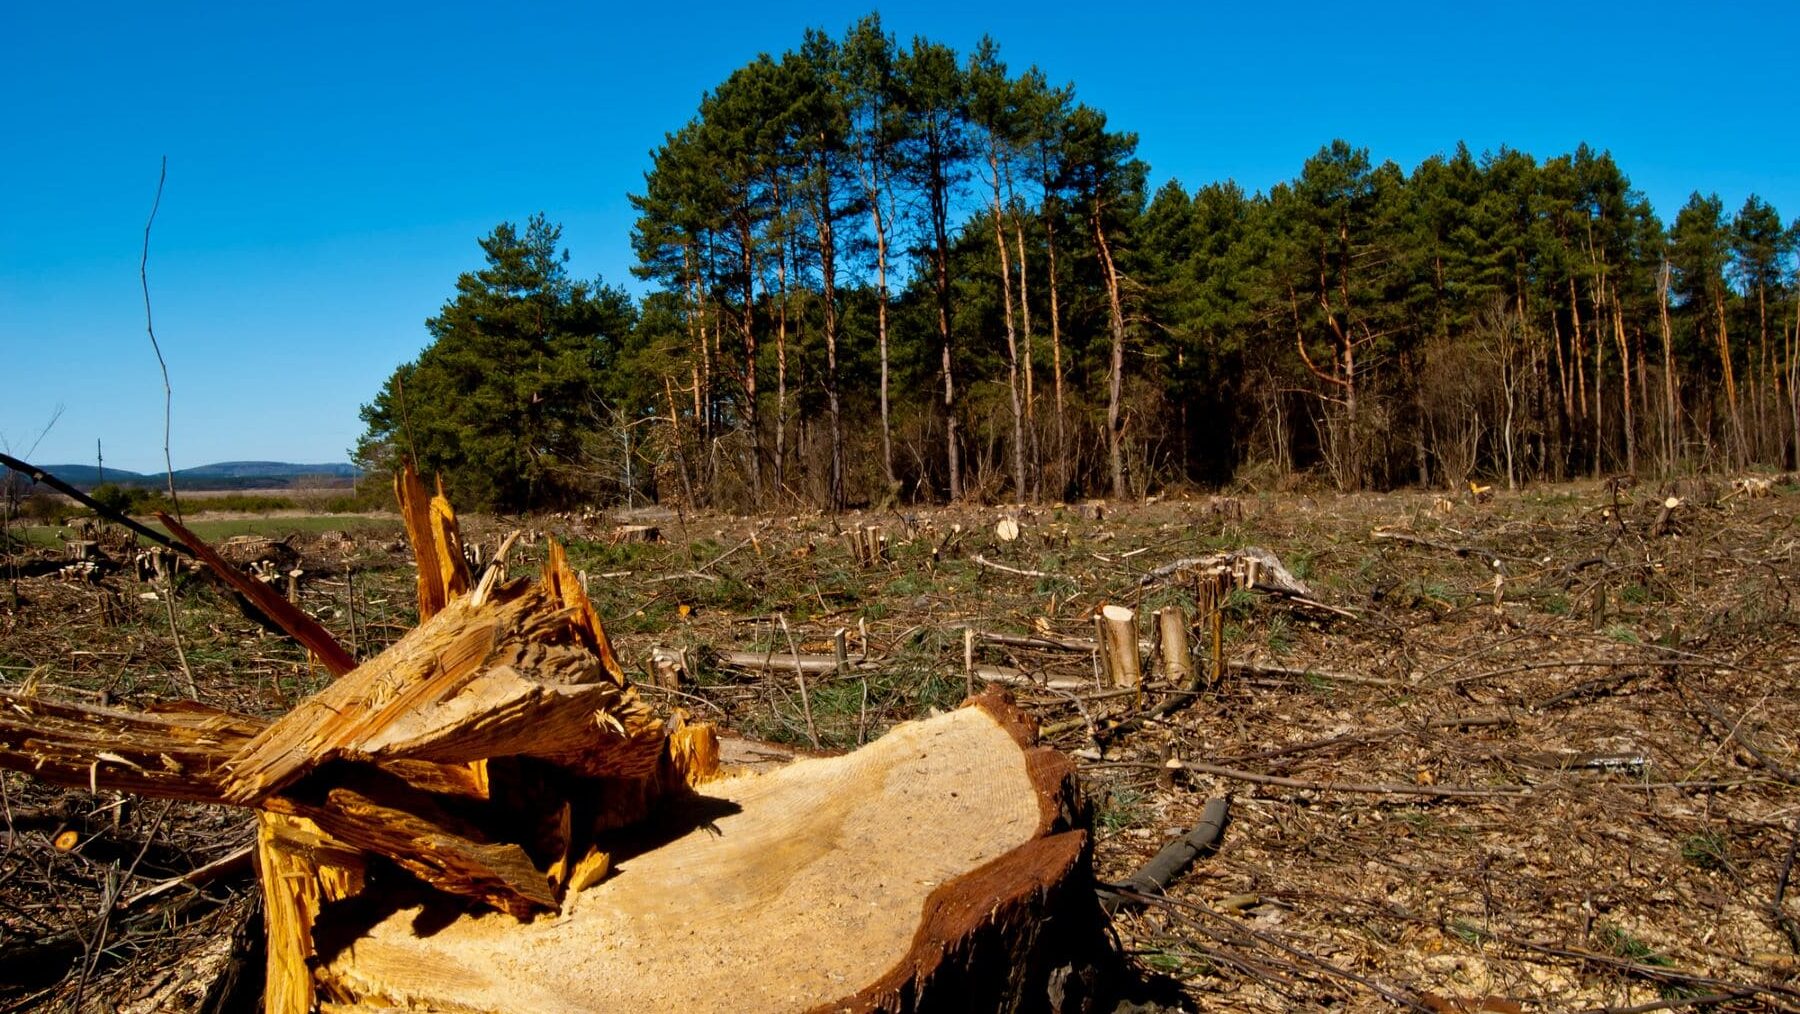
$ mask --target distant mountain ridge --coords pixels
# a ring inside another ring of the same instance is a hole
[[[228,461],[176,470],[174,474],[176,488],[196,489],[219,488],[252,488],[258,486],[285,486],[302,477],[320,477],[338,480],[350,480],[360,475],[362,470],[348,463],[305,464],[269,461]],[[108,467],[103,470],[92,464],[49,464],[37,466],[78,488],[90,488],[103,482],[137,486],[161,486],[167,483],[166,473],[142,473]]]

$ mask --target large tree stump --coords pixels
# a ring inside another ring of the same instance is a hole
[[[1108,953],[1091,878],[1087,833],[1081,829],[1071,766],[1059,753],[1030,747],[1036,733],[1029,719],[1001,700],[983,697],[952,713],[898,727],[876,743],[843,757],[802,759],[772,772],[726,775],[627,836],[610,879],[567,898],[560,914],[523,924],[498,912],[465,912],[446,898],[396,903],[369,927],[366,907],[326,908],[319,919],[321,996],[336,998],[325,1010],[367,1012],[393,1009],[530,1014],[616,1010],[750,1011],[967,1009],[972,1010],[1078,1010],[1102,973]]]

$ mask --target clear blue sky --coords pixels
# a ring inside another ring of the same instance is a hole
[[[867,8],[781,3],[495,4],[19,3],[0,12],[0,440],[39,462],[91,461],[98,437],[109,465],[143,471],[162,468],[162,386],[145,332],[137,263],[161,155],[168,155],[169,179],[151,240],[149,272],[156,326],[175,386],[172,450],[176,468],[232,459],[341,461],[360,430],[355,409],[425,343],[423,321],[441,306],[459,272],[480,265],[476,236],[540,210],[562,224],[576,275],[631,285],[627,193],[640,185],[650,148],[693,115],[701,93],[759,52],[792,48],[808,25],[839,32]],[[1339,135],[1407,168],[1464,138],[1478,152],[1505,144],[1547,158],[1585,141],[1609,150],[1667,221],[1692,190],[1717,191],[1733,211],[1755,191],[1791,220],[1800,212],[1800,132],[1794,127],[1800,4],[1564,3],[1374,5],[1287,3],[951,3],[884,5],[884,22],[903,38],[922,33],[964,50],[990,32],[1015,69],[1035,62],[1139,138],[1154,183],[1232,178],[1253,192],[1290,177],[1321,144]]]

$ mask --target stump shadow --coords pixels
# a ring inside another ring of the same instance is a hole
[[[490,906],[443,894],[395,866],[371,862],[371,880],[380,879],[380,886],[348,899],[323,905],[315,924],[314,938],[320,963],[329,963],[382,922],[409,908],[419,908],[410,925],[415,936],[428,939],[463,916],[495,912]],[[612,866],[601,885],[627,873],[628,862],[696,832],[724,836],[716,821],[743,811],[738,803],[726,799],[697,794],[666,800],[651,817],[635,825],[600,833],[595,844],[612,855]]]

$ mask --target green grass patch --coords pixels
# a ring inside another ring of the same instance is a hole
[[[1614,624],[1605,628],[1602,632],[1605,636],[1622,643],[1631,644],[1638,644],[1641,640],[1636,632],[1626,625],[1620,624]]]
[[[1684,861],[1699,868],[1709,870],[1725,870],[1728,865],[1727,841],[1723,836],[1713,831],[1705,831],[1688,836],[1682,841],[1680,853]]]
[[[1286,656],[1292,649],[1294,644],[1294,636],[1291,623],[1285,614],[1278,613],[1270,615],[1267,621],[1265,635],[1265,645],[1269,652],[1278,658]]]
[[[1287,562],[1290,572],[1300,581],[1309,581],[1314,577],[1316,556],[1316,552],[1301,552],[1293,555]]]
[[[1452,935],[1466,943],[1473,945],[1478,945],[1486,941],[1489,935],[1485,930],[1466,920],[1460,919],[1451,919],[1447,927]]]
[[[1131,787],[1120,786],[1109,788],[1099,803],[1095,816],[1096,825],[1111,833],[1116,833],[1137,823],[1143,814],[1147,794]]]
[[[941,660],[954,649],[960,653],[961,637],[941,630],[928,630],[894,650],[881,670],[845,678],[826,673],[807,676],[807,700],[801,701],[797,676],[791,673],[773,673],[773,708],[749,721],[746,731],[753,737],[794,745],[810,745],[805,721],[808,705],[821,747],[850,748],[878,737],[893,724],[925,717],[934,711],[951,711],[967,695],[964,676],[945,667]],[[787,651],[787,640],[777,627],[772,629],[773,642],[751,645],[750,650]],[[725,682],[723,674],[708,674],[708,678]]]
[[[1653,949],[1649,944],[1623,928],[1610,923],[1601,922],[1595,927],[1595,940],[1600,949],[1614,956],[1641,964],[1668,968],[1673,962]]]
[[[201,519],[192,522],[187,526],[206,541],[215,542],[238,536],[259,536],[277,539],[296,534],[314,535],[329,531],[341,531],[359,534],[385,534],[400,535],[404,529],[398,518],[375,518],[359,515],[305,515],[301,516],[211,520]]]
[[[1249,589],[1233,587],[1219,608],[1230,618],[1241,621],[1247,619],[1254,613],[1258,600],[1257,594]]]

